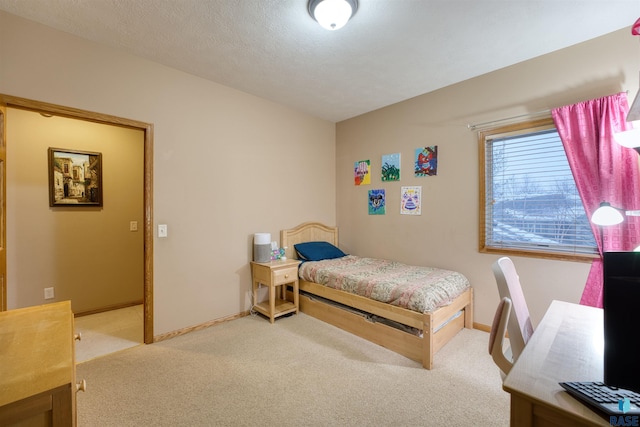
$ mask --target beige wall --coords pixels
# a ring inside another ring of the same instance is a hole
[[[155,334],[161,334],[237,313],[249,307],[251,236],[256,232],[277,232],[304,221],[315,220],[340,226],[341,245],[349,252],[457,269],[468,275],[475,289],[476,322],[489,325],[498,297],[490,267],[496,256],[478,253],[478,174],[476,133],[468,130],[466,125],[533,112],[626,90],[636,94],[640,67],[637,41],[625,30],[474,79],[333,125],[274,103],[91,43],[0,12],[0,92],[12,95],[153,123],[155,135],[154,176],[154,222],[169,224],[169,238],[154,240]],[[588,270],[588,264],[515,257],[535,324],[552,299],[578,301]],[[439,145],[438,176],[419,179],[411,177],[413,148],[427,145]],[[399,186],[420,184],[423,188],[423,215],[418,217],[399,216]],[[402,152],[403,176],[399,184],[379,182],[380,155]],[[366,197],[369,188],[387,188],[388,204],[386,216],[367,216]],[[353,186],[353,162],[371,158],[374,172],[372,186]]]
[[[478,161],[477,132],[469,131],[467,124],[512,117],[629,90],[631,102],[638,88],[639,56],[637,41],[626,29],[582,44],[528,61],[342,122],[337,125],[337,202],[341,244],[346,250],[356,254],[390,258],[420,265],[432,265],[459,270],[469,277],[475,291],[475,321],[489,326],[498,301],[497,289],[490,267],[498,256],[478,253]],[[514,257],[534,323],[538,322],[553,298],[578,303],[590,264]],[[439,150],[437,177],[413,178],[413,149],[436,144]],[[423,193],[423,215],[414,217],[399,214],[400,186],[421,185]],[[402,153],[401,182],[382,183],[380,179],[381,154]],[[387,193],[387,215],[370,217],[367,212],[367,191],[376,188],[385,188]],[[353,182],[353,162],[372,159],[372,185],[356,187]],[[543,168],[545,157],[541,154],[540,163]]]
[[[10,290],[8,294],[9,308],[15,308],[43,304],[43,288],[54,287],[55,297],[52,301],[72,300],[72,309],[75,313],[143,301],[143,168],[144,136],[142,131],[58,117],[45,117],[37,113],[9,108],[7,112],[8,167],[7,172],[7,237]],[[103,207],[49,207],[48,178],[48,147],[98,152],[102,153],[103,187]],[[129,231],[130,221],[137,221],[141,228],[136,232]]]
[[[335,127],[333,123],[315,118],[274,103],[141,59],[133,57],[43,26],[0,12],[0,93],[143,121],[154,124],[154,224],[168,224],[168,238],[154,238],[154,335],[160,335],[249,310],[251,241],[254,232],[270,232],[277,241],[280,230],[311,219],[335,225]],[[19,283],[8,283],[8,299],[12,298]],[[11,143],[8,139],[8,167],[11,168]],[[8,265],[9,273],[17,267],[13,263]]]

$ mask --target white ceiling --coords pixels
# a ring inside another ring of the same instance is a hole
[[[640,16],[640,0],[359,0],[359,9],[350,22],[338,31],[323,30],[307,13],[307,0],[0,0],[1,10],[77,35],[294,108],[331,121],[340,121],[623,28],[629,28]]]

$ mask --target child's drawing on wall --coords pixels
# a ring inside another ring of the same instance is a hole
[[[400,165],[401,153],[393,153],[395,154],[382,155],[382,171],[381,177],[382,181],[400,181]]]
[[[369,190],[368,195],[368,211],[369,215],[385,215],[386,208],[385,189],[377,189],[373,190]]]
[[[415,176],[417,177],[432,176],[437,175],[437,146],[428,146],[430,147],[417,148],[415,151]]]
[[[401,187],[401,214],[412,215],[421,215],[421,186],[409,186],[405,187]]]
[[[355,186],[370,184],[370,160],[365,160],[363,161],[359,161],[355,162],[354,169]]]

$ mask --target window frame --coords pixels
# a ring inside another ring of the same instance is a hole
[[[513,136],[547,130],[556,128],[552,116],[506,125],[493,127],[478,132],[479,166],[479,252],[484,253],[562,260],[582,262],[590,262],[600,256],[596,253],[594,255],[540,250],[533,250],[498,247],[487,245],[486,215],[487,211],[485,203],[486,199],[487,171],[486,165],[487,157],[487,140],[491,140],[497,137]]]

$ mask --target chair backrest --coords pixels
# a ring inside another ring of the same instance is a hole
[[[504,375],[508,374],[514,362],[504,354],[504,340],[507,329],[508,320],[509,320],[512,307],[512,301],[507,297],[503,297],[501,300],[497,308],[492,325],[490,334],[488,350],[494,361]]]
[[[525,299],[517,272],[511,259],[507,257],[502,257],[493,264],[493,270],[498,287],[500,298],[508,297],[512,303],[512,312],[509,319],[508,326],[508,333],[514,362],[518,358],[524,347],[533,333],[533,327],[530,319],[529,310]]]

